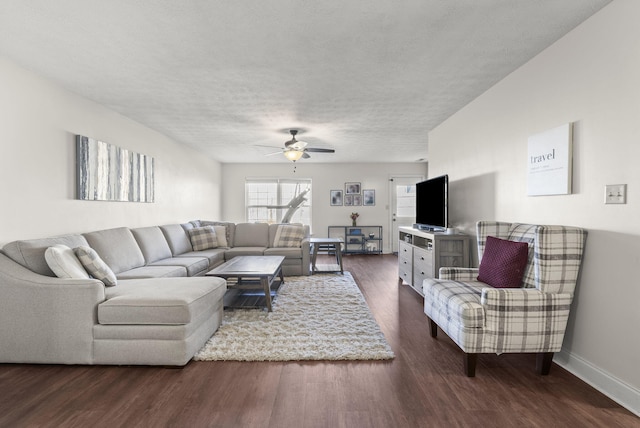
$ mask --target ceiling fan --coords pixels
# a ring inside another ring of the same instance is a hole
[[[276,154],[283,153],[286,158],[294,162],[302,158],[310,158],[309,152],[324,153],[335,153],[335,149],[329,149],[308,147],[306,142],[297,140],[296,136],[299,130],[293,129],[289,131],[292,136],[292,139],[284,143],[284,147],[281,152],[272,153],[271,155]]]

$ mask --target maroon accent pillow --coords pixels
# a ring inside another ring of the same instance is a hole
[[[490,236],[488,236],[486,242],[482,259],[479,268],[478,280],[496,288],[520,288],[522,285],[522,280],[528,261],[528,244],[524,242],[509,241]]]

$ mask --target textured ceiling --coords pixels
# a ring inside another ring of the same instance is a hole
[[[189,0],[134,1],[130,0],[0,0],[0,54],[16,63],[166,135],[180,143],[194,147],[223,162],[287,162],[283,156],[267,156],[289,139],[288,128],[302,129],[298,136],[311,147],[334,148],[335,154],[312,153],[312,158],[299,162],[411,162],[427,157],[427,135],[430,130],[607,4],[609,0],[240,0],[229,1]]]

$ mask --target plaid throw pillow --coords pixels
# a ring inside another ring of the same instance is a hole
[[[218,247],[218,242],[215,230],[213,226],[204,226],[195,228],[189,230],[190,239],[194,251],[198,251]]]
[[[113,286],[117,285],[117,280],[115,274],[103,260],[99,256],[96,251],[89,247],[85,246],[81,246],[74,249],[74,251],[78,259],[88,273],[95,278],[103,282],[107,286]]]
[[[304,230],[302,226],[294,225],[279,225],[277,229],[274,241],[274,247],[301,247],[301,242],[304,237]]]

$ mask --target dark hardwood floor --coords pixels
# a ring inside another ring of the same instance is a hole
[[[0,364],[0,427],[11,427],[373,427],[640,427],[640,419],[558,366],[553,365],[549,377],[535,375],[535,355],[479,355],[476,378],[464,377],[460,350],[444,333],[432,340],[422,308],[422,299],[406,285],[399,286],[397,280],[397,258],[391,255],[379,256],[345,256],[345,269],[353,273],[396,356],[395,360],[380,362],[191,362],[184,368],[32,365]]]

